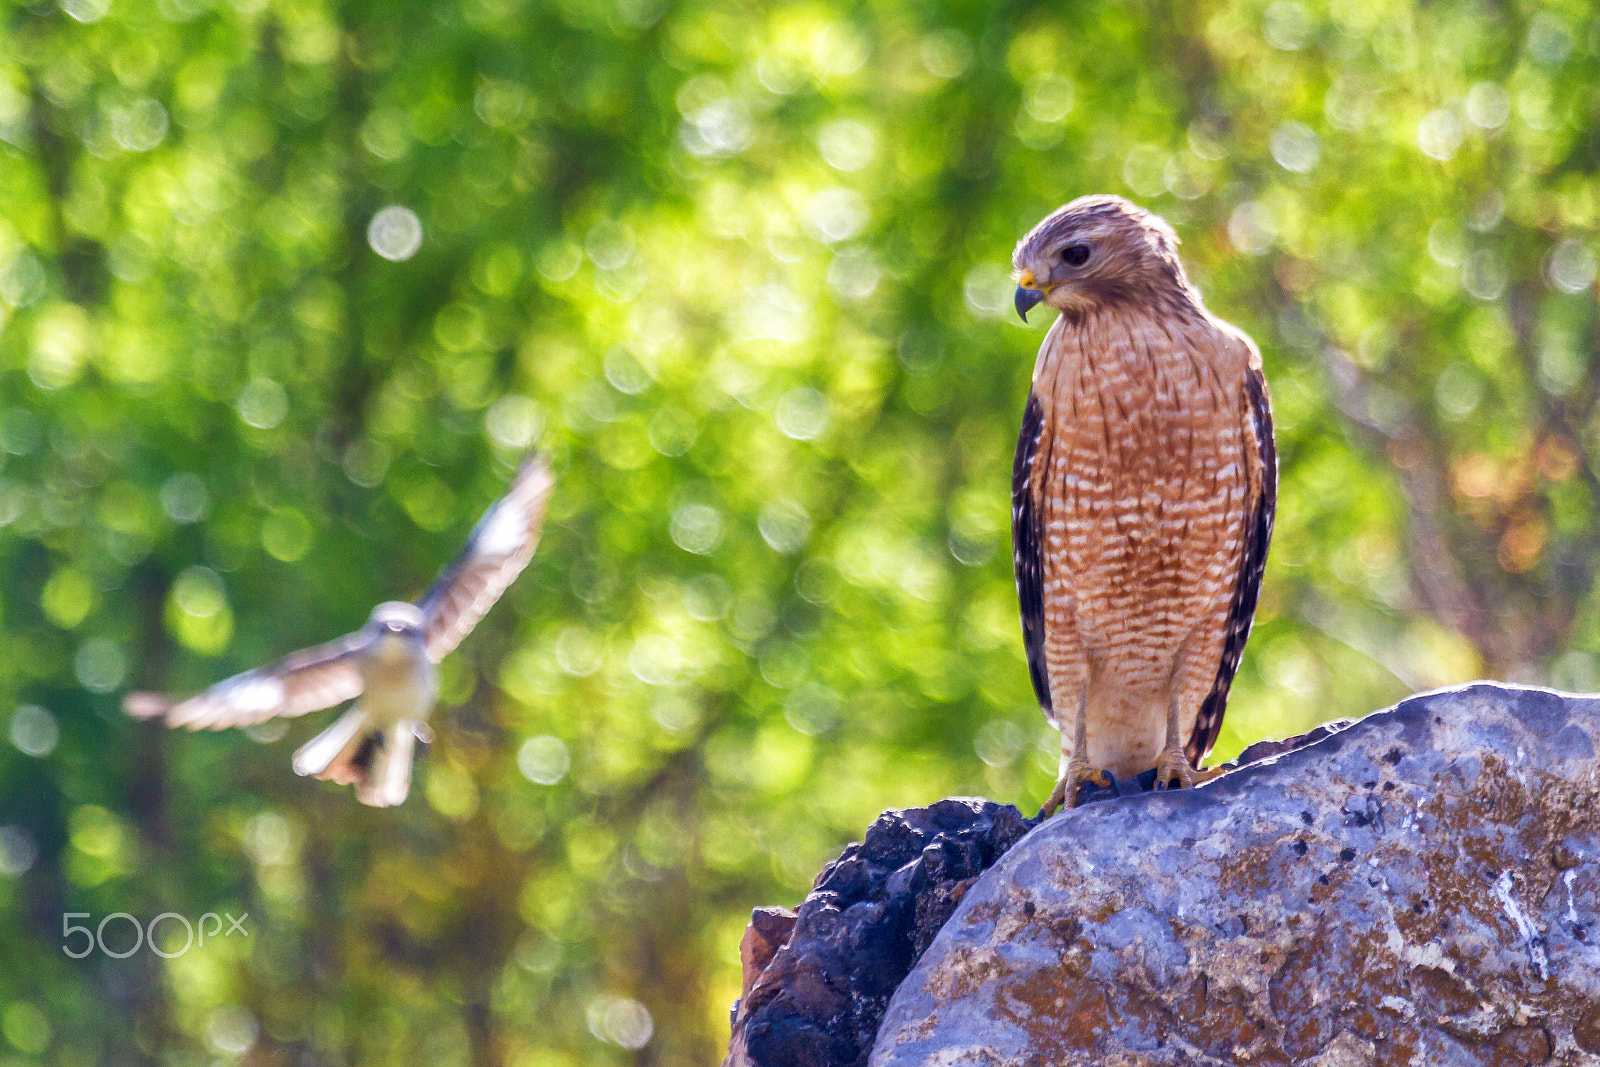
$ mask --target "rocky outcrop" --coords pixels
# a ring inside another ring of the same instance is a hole
[[[869,828],[862,843],[852,845],[822,873],[798,912],[777,908],[756,908],[741,947],[745,989],[734,1013],[728,1067],[830,1067],[865,1063],[889,999],[977,878],[1037,823],[1010,806],[972,798],[953,798],[925,808],[886,812]],[[1317,741],[1345,724],[1335,723],[1286,741],[1268,741],[1249,747],[1232,768]],[[1079,805],[1117,799],[1151,789],[1154,770],[1104,790],[1085,785],[1079,795]]]
[[[1385,1067],[1389,1065],[1600,1064],[1600,698],[1480,684],[1413,698],[1321,740],[1188,791],[1135,796],[1069,811],[1031,832],[975,883],[890,1001],[870,1059],[872,1067],[978,1064],[1147,1066],[1237,1064]]]
[[[974,880],[1032,827],[1014,807],[977,799],[946,799],[926,808],[888,812],[873,823],[861,843],[851,845],[825,869],[796,914],[777,909],[757,909],[743,942],[744,994],[736,1008],[727,1067],[811,1067],[864,1063],[891,995],[948,918]]]

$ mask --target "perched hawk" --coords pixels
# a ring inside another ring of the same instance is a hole
[[[125,712],[140,719],[164,716],[167,726],[219,730],[322,710],[351,699],[360,698],[341,718],[294,753],[295,772],[355,786],[360,802],[381,808],[401,803],[409,792],[414,741],[432,739],[426,723],[437,697],[436,665],[476,625],[528,563],[535,551],[553,478],[543,457],[531,456],[520,466],[506,495],[486,511],[456,558],[444,569],[418,603],[388,602],[378,605],[362,629],[330,642],[293,653],[269,665],[243,672],[179,703],[159,693],[133,692],[124,699]]]
[[[1013,255],[1019,316],[1042,301],[1061,312],[1040,348],[1013,468],[1014,563],[1029,668],[1045,716],[1062,732],[1062,773],[1045,812],[1075,801],[1079,785],[1156,770],[1157,788],[1195,783],[1197,767],[1217,739],[1230,687],[1251,627],[1272,528],[1276,496],[1276,459],[1269,400],[1258,351],[1247,335],[1208,312],[1177,256],[1175,232],[1162,220],[1118,196],[1086,196],[1051,213],[1018,243]]]

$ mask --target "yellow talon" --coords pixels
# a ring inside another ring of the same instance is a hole
[[[1091,766],[1085,761],[1071,760],[1040,812],[1040,819],[1048,819],[1064,806],[1069,808],[1077,806],[1079,787],[1087,781],[1102,789],[1111,789],[1114,783],[1103,770]]]
[[[1172,788],[1190,788],[1198,782],[1204,780],[1191,764],[1181,750],[1174,748],[1164,749],[1155,763],[1156,777],[1153,789],[1160,791]]]

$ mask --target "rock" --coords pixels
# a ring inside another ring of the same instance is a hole
[[[850,845],[818,878],[813,890],[797,911],[790,934],[755,980],[750,980],[747,953],[746,991],[735,1010],[727,1067],[811,1067],[864,1064],[889,997],[950,915],[973,880],[1033,825],[1013,807],[973,798],[954,798],[920,809],[887,812],[870,827],[862,843]],[[745,944],[763,940],[755,927],[774,923],[758,908]]]
[[[1318,1067],[1387,1067],[1391,1065],[1600,1065],[1600,698],[1479,684],[1417,697],[1295,750],[1187,791],[1142,795],[1065,812],[1031,833],[975,883],[889,1003],[870,1061],[872,1067],[972,1064],[1061,1065],[1309,1064]]]
[[[741,1001],[747,999],[781,947],[788,942],[797,919],[796,913],[789,909],[778,907],[759,907],[754,910],[741,944],[742,980]]]
[[[743,992],[733,1015],[733,1034],[725,1067],[838,1067],[865,1063],[889,997],[939,931],[974,880],[1036,824],[1013,807],[973,798],[952,798],[926,808],[888,811],[869,828],[862,844],[854,844],[825,869],[797,913],[781,908],[756,908],[742,944]],[[1079,805],[1131,796],[1154,786],[1154,769],[1137,778],[1116,782],[1107,790],[1085,785],[1079,793]],[[1287,741],[1265,741],[1249,747],[1229,768],[1267,757],[1322,738],[1339,723]]]

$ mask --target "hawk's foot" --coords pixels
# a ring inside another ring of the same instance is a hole
[[[1106,772],[1078,759],[1072,759],[1040,811],[1040,820],[1052,817],[1064,804],[1067,808],[1077,806],[1080,787],[1085,783],[1090,783],[1101,789],[1114,789],[1114,781]]]
[[[1208,772],[1197,772],[1180,749],[1173,747],[1162,750],[1155,765],[1156,772],[1154,790],[1159,791],[1175,788],[1189,788],[1213,775]]]

